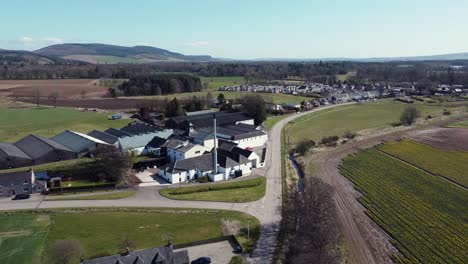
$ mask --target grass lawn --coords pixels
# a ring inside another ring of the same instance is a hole
[[[13,142],[21,138],[30,134],[34,134],[47,137],[51,137],[67,129],[79,132],[86,133],[94,129],[105,129],[110,127],[119,128],[124,126],[130,122],[129,120],[109,120],[108,117],[111,113],[82,112],[76,110],[64,108],[35,107],[25,108],[10,108],[6,106],[0,106],[0,141],[7,142]]]
[[[128,191],[118,191],[106,193],[107,192],[90,192],[89,195],[83,196],[74,197],[70,197],[70,195],[80,194],[82,193],[60,194],[48,195],[46,200],[113,200],[126,198],[132,196],[136,193],[136,190],[132,190]]]
[[[269,130],[278,122],[291,115],[292,114],[283,114],[285,115],[269,116],[267,119],[264,123],[264,126]]]
[[[197,209],[147,209],[143,208],[127,209],[104,209],[43,210],[8,213],[0,213],[0,222],[1,240],[0,247],[0,264],[32,263],[33,256],[42,256],[42,263],[48,263],[48,250],[56,240],[65,239],[75,239],[79,241],[84,249],[86,258],[119,253],[119,242],[125,239],[135,242],[133,250],[166,245],[170,239],[175,244],[184,243],[219,237],[223,235],[223,221],[235,222],[240,229],[239,240],[245,241],[244,236],[248,235],[245,230],[250,220],[252,242],[248,245],[244,244],[244,248],[251,250],[259,235],[259,222],[256,218],[242,213],[230,211]],[[7,236],[5,232],[18,231],[16,236]]]
[[[255,201],[261,198],[265,195],[265,185],[266,181],[264,177],[260,177],[254,179],[242,181],[204,185],[189,187],[164,189],[160,191],[161,195],[167,198],[178,200],[190,200],[207,201],[230,202],[246,202]]]
[[[413,106],[419,109],[423,118],[430,114],[433,117],[441,116],[445,108],[449,109],[453,112],[467,107],[450,107],[450,104],[445,105],[424,103],[419,102],[411,104],[386,100],[387,101],[370,102],[348,105],[316,112],[310,114],[297,119],[289,123],[286,127],[286,132],[292,143],[298,142],[305,139],[319,140],[325,136],[342,136],[345,131],[358,132],[362,132],[390,127],[392,123],[398,121],[401,114],[404,109],[409,106]]]

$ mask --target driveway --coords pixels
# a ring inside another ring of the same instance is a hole
[[[201,245],[178,249],[175,251],[181,251],[186,250],[188,251],[189,259],[193,260],[197,259],[201,257],[210,257],[212,263],[216,264],[217,263],[221,264],[225,263],[227,264],[234,255],[235,257],[233,246],[226,240],[224,241]]]
[[[255,263],[272,263],[281,221],[282,191],[281,166],[281,134],[283,126],[287,123],[302,116],[318,111],[343,105],[345,104],[327,106],[296,114],[289,116],[275,124],[270,132],[266,157],[266,167],[257,171],[263,171],[266,178],[266,192],[264,197],[258,201],[246,203],[233,203],[189,201],[170,200],[159,195],[159,187],[142,187],[136,195],[124,199],[114,200],[83,200],[61,201],[24,200],[22,201],[0,200],[0,210],[34,209],[35,208],[63,208],[86,207],[159,207],[186,208],[200,208],[215,209],[234,210],[247,213],[259,219],[261,224],[260,233],[260,237],[257,243],[256,247],[249,261]]]

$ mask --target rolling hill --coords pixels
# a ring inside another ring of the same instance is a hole
[[[33,52],[16,50],[6,50],[0,49],[0,64],[52,64],[63,63],[67,61],[57,57],[38,54]]]
[[[144,46],[140,46],[128,47],[103,44],[62,44],[52,45],[35,51],[35,53],[48,56],[60,57],[61,58],[82,61],[97,64],[135,63],[147,63],[165,61],[211,61],[212,57],[207,55],[195,56],[186,55],[154,47]]]

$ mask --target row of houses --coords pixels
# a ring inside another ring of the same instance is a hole
[[[13,196],[19,194],[27,194],[40,193],[47,190],[47,181],[38,180],[33,170],[18,172],[0,173],[0,197],[6,197]]]
[[[274,93],[298,94],[319,93],[323,91],[330,90],[333,88],[329,85],[318,83],[306,83],[308,84],[296,85],[264,85],[250,84],[231,86],[223,86],[218,88],[219,91],[248,92]]]

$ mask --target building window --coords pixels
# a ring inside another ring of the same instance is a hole
[[[195,154],[200,154],[200,151],[196,151]]]
[[[29,188],[25,187],[24,189],[23,187],[23,192],[29,192]]]
[[[28,180],[24,180],[24,183],[22,184],[28,184],[30,182]]]

